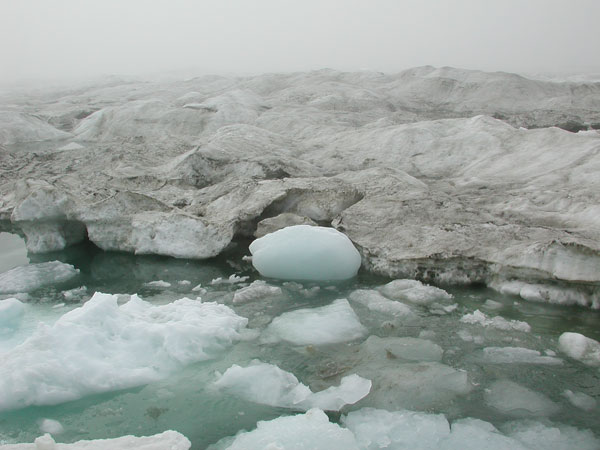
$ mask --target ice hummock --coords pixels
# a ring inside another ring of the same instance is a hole
[[[252,255],[252,264],[264,277],[295,280],[340,280],[352,278],[356,275],[361,264],[361,259],[360,255],[348,237],[342,233],[332,228],[306,225],[297,225],[284,228],[268,234],[252,242],[249,248]]]
[[[273,320],[266,329],[262,339],[267,342],[286,341],[298,345],[321,345],[332,344],[350,341],[357,339],[365,335],[366,329],[360,322],[356,314],[346,299],[339,299],[328,305],[321,307],[300,309],[284,313]]]
[[[0,294],[23,292],[30,292],[35,290],[52,284],[65,282],[76,276],[80,271],[71,265],[57,261],[51,261],[42,263],[20,266],[0,274]]]
[[[367,395],[371,388],[371,381],[356,375],[349,375],[342,378],[339,386],[333,386],[319,392],[313,393],[309,387],[300,382],[292,373],[282,370],[278,366],[255,360],[245,368],[234,364],[215,382],[215,386],[252,402],[273,406],[303,410],[318,408],[323,410],[338,411],[345,405],[355,403]]]
[[[0,355],[0,411],[35,405],[56,404],[80,398],[89,394],[117,390],[141,385],[163,378],[185,365],[214,357],[240,338],[240,334],[247,324],[247,319],[236,315],[228,306],[183,298],[167,305],[154,306],[133,294],[127,303],[118,306],[118,295],[96,293],[86,304],[65,314],[51,327],[40,322],[36,331],[23,343]]]

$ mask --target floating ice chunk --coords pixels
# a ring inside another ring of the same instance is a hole
[[[417,280],[403,279],[394,280],[379,288],[380,292],[388,298],[398,300],[406,300],[416,304],[426,305],[438,301],[451,299],[452,295],[443,290],[436,287],[424,284]]]
[[[476,344],[483,344],[484,340],[484,337],[480,335],[475,335],[471,334],[468,330],[464,329],[461,329],[456,333],[463,341],[468,342],[473,342]]]
[[[186,286],[191,284],[191,281],[187,280],[179,280],[178,283],[179,285]]]
[[[171,283],[161,280],[155,280],[157,281],[153,281],[145,283],[144,285],[150,287],[164,288],[168,288],[171,287]]]
[[[388,299],[375,290],[355,290],[349,295],[349,299],[366,307],[370,310],[392,315],[397,316],[408,316],[413,314],[410,308],[406,305],[400,302]]]
[[[44,418],[39,423],[39,427],[41,432],[50,434],[55,435],[60,434],[65,430],[60,422],[52,419]]]
[[[455,420],[451,426],[451,433],[449,437],[438,446],[439,450],[479,450],[483,449],[490,450],[530,450],[517,440],[502,434],[490,423],[478,419],[468,418]]]
[[[565,332],[559,338],[559,350],[571,357],[589,366],[600,366],[600,343],[579,333]]]
[[[56,444],[53,438],[48,434],[37,438],[33,444],[15,444],[2,446],[2,450],[104,450],[108,449],[115,450],[163,450],[167,449],[172,450],[188,450],[191,446],[191,442],[183,435],[175,431],[168,430],[159,434],[144,437],[126,436],[111,439],[83,440],[68,444]]]
[[[274,319],[267,328],[263,336],[266,341],[273,341],[283,340],[298,345],[324,345],[349,341],[363,337],[367,330],[360,322],[354,311],[346,299],[337,299],[332,304],[321,307],[301,309],[285,313]]]
[[[499,364],[524,363],[539,364],[561,365],[563,361],[561,359],[548,356],[542,356],[540,352],[535,350],[519,347],[485,347],[482,352],[482,358],[486,363]]]
[[[10,331],[18,327],[21,321],[25,311],[25,307],[22,302],[15,298],[9,298],[4,300],[0,300],[0,335],[8,331]]]
[[[355,450],[359,449],[356,443],[353,433],[349,430],[330,422],[324,412],[318,409],[312,409],[304,414],[279,418],[269,421],[258,421],[256,430],[238,433],[233,441],[227,447],[216,444],[215,449],[242,450],[330,450],[334,449]]]
[[[375,336],[371,336],[360,346],[372,355],[378,355],[383,359],[398,359],[410,361],[425,361],[438,362],[442,360],[443,351],[440,346],[428,340],[409,337],[390,337],[382,338]]]
[[[307,410],[315,407],[320,409],[337,411],[347,404],[354,404],[369,393],[371,386],[371,381],[355,375],[345,376],[338,387],[334,386],[314,394],[309,387],[299,382],[297,378],[291,373],[284,371],[275,365],[263,363],[255,359],[248,367],[242,367],[235,365],[231,366],[215,383],[218,388],[226,390],[249,401],[272,406]]]
[[[82,287],[71,289],[72,290],[63,291],[62,294],[65,300],[71,302],[80,301],[83,297],[87,295],[87,287],[85,286],[80,286]]]
[[[211,280],[211,285],[229,284],[233,284],[245,282],[249,277],[250,276],[237,276],[236,274],[232,274],[226,279],[219,277],[215,279]]]
[[[268,285],[264,280],[256,280],[248,286],[240,289],[235,292],[233,298],[233,303],[236,304],[244,303],[263,298],[281,295],[283,291],[278,287]]]
[[[351,278],[356,275],[361,263],[360,255],[348,237],[342,233],[332,228],[304,225],[297,225],[284,228],[264,236],[252,242],[249,248],[252,255],[252,264],[263,276],[282,279],[309,280],[339,280]]]
[[[203,288],[201,284],[199,284],[192,288],[192,292],[197,292],[201,294],[205,294],[207,292],[205,288]]]
[[[530,325],[523,321],[511,320],[509,321],[500,316],[497,316],[490,318],[480,311],[477,310],[471,314],[467,314],[460,318],[460,322],[470,324],[477,324],[486,327],[494,328],[505,331],[512,331],[510,330],[525,332],[529,332],[531,329]]]
[[[497,380],[484,392],[484,402],[490,407],[503,414],[515,417],[536,417],[549,416],[555,413],[559,410],[559,406],[542,394],[529,389],[511,381],[505,380]]]
[[[488,309],[493,310],[501,309],[504,305],[502,303],[489,299],[487,299],[482,306]]]
[[[529,450],[562,450],[566,449],[589,450],[596,450],[600,448],[600,440],[589,430],[581,430],[574,427],[561,424],[541,423],[536,421],[528,420],[526,421],[516,421],[505,424],[502,428],[505,433],[512,438],[517,440],[526,446]]]
[[[562,395],[568,399],[571,404],[581,409],[586,411],[590,411],[596,408],[597,404],[596,400],[592,397],[584,393],[578,392],[574,392],[570,390],[565,390]]]
[[[43,287],[53,284],[66,282],[77,275],[80,271],[69,264],[62,263],[57,261],[20,266],[0,274],[0,294],[22,292],[30,292]]]
[[[0,411],[34,405],[58,404],[91,394],[138,386],[164,377],[184,365],[214,357],[239,338],[247,323],[247,319],[238,316],[227,306],[214,303],[203,303],[185,298],[166,305],[154,306],[133,295],[128,303],[118,306],[118,295],[96,293],[86,304],[65,314],[51,327],[40,323],[36,332],[21,344],[0,355]]]

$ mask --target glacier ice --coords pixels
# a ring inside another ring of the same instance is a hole
[[[4,273],[0,274],[0,294],[23,292],[30,292],[43,287],[53,284],[66,282],[76,276],[80,271],[71,265],[57,261],[47,262],[16,267]]]
[[[549,416],[559,411],[559,406],[544,395],[527,388],[509,380],[496,380],[484,393],[484,402],[491,408],[503,414],[515,417],[525,418]]]
[[[324,345],[350,341],[363,337],[367,330],[360,322],[356,314],[346,299],[339,299],[328,305],[314,308],[305,308],[287,312],[273,319],[265,331],[262,337],[266,342],[274,342],[280,340],[286,341],[298,345]]]
[[[360,255],[348,237],[333,228],[319,227],[307,225],[294,225],[268,234],[252,242],[249,247],[252,254],[252,265],[264,276],[274,278],[296,280],[341,280],[351,278],[356,275],[361,263]]]
[[[441,289],[436,287],[424,284],[418,280],[398,279],[390,282],[383,286],[379,289],[382,294],[391,299],[408,301],[413,303],[422,305],[431,303],[442,300],[448,300],[452,299],[452,295]]]
[[[559,338],[559,349],[572,358],[580,361],[585,364],[592,366],[600,366],[600,343],[579,333],[569,332],[564,332]]]
[[[223,389],[247,400],[267,405],[304,410],[315,408],[326,410],[338,411],[345,405],[355,403],[367,395],[371,388],[371,381],[355,375],[350,375],[342,378],[339,386],[333,386],[319,392],[313,393],[308,386],[301,383],[292,373],[284,371],[275,365],[255,360],[246,367],[234,365],[227,369],[218,379],[215,384],[218,388]]]
[[[212,358],[238,340],[248,320],[238,316],[227,306],[184,298],[169,304],[154,306],[133,295],[127,303],[119,305],[117,295],[96,293],[84,305],[65,314],[51,326],[40,323],[36,331],[21,344],[0,355],[0,410],[16,409],[30,405],[56,404],[80,398],[86,395],[138,386],[163,378],[178,368],[191,363]]]
[[[15,298],[9,298],[4,300],[0,300],[0,336],[4,333],[9,332],[18,327],[22,319],[25,312],[25,306],[22,302]]]

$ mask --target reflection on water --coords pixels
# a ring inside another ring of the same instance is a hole
[[[20,236],[13,234],[4,232],[0,232],[0,273],[4,272],[12,268],[22,265],[28,264],[29,260],[27,256],[27,252],[24,240]]]

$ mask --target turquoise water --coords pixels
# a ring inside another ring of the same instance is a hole
[[[561,394],[567,389],[584,393],[600,401],[600,371],[559,354],[557,340],[562,332],[574,331],[600,341],[600,313],[577,307],[564,307],[528,302],[481,287],[442,287],[455,296],[448,304],[457,303],[456,309],[444,315],[430,307],[410,305],[416,315],[409,320],[396,320],[354,304],[353,308],[370,334],[381,336],[424,336],[443,347],[443,364],[467,371],[471,393],[439,401],[432,400],[415,409],[445,413],[449,419],[475,417],[499,426],[512,419],[490,408],[483,402],[485,390],[496,379],[509,379],[545,395],[560,406],[559,412],[551,416],[551,421],[593,430],[600,437],[599,407],[589,413],[575,407]],[[257,420],[269,420],[295,411],[255,404],[215,390],[211,385],[215,378],[233,364],[244,365],[256,358],[291,372],[314,391],[338,384],[341,376],[353,373],[363,363],[356,356],[361,340],[357,342],[307,348],[284,343],[263,344],[256,340],[240,342],[214,360],[192,364],[164,380],[136,388],[92,396],[55,406],[32,407],[0,413],[0,442],[31,442],[40,434],[39,423],[44,417],[58,420],[66,430],[55,438],[61,442],[122,436],[127,434],[150,435],[174,428],[192,440],[194,449],[202,449],[224,437],[255,428]],[[233,274],[250,276],[248,283],[260,277],[242,257],[247,251],[247,243],[242,242],[227,254],[210,261],[177,260],[172,258],[104,252],[88,244],[51,254],[29,255],[30,263],[57,260],[72,264],[80,270],[79,276],[65,284],[47,287],[31,293],[27,301],[28,321],[10,342],[5,338],[4,347],[14,345],[33,331],[37,321],[52,323],[66,312],[79,306],[95,292],[137,294],[151,303],[164,304],[186,296],[195,297],[191,289],[200,283],[206,290],[202,300],[224,303],[249,320],[249,327],[260,331],[276,316],[293,309],[326,305],[338,298],[346,298],[354,289],[373,289],[391,280],[362,273],[352,280],[335,284],[304,283],[302,287],[268,279],[268,283],[283,288],[284,296],[235,306],[231,301],[233,293],[240,285],[210,285],[211,280]],[[520,346],[544,352],[551,349],[564,361],[561,365],[483,363],[477,356],[482,348],[492,346]],[[477,309],[491,316],[500,315],[506,319],[524,321],[531,326],[531,333],[510,332],[462,324],[459,318]],[[83,286],[88,289],[73,302],[65,301],[64,291]],[[390,407],[374,403],[368,396],[357,404],[344,409],[342,413],[365,406]],[[169,288],[150,287],[145,284],[159,279],[171,283]],[[486,309],[484,303],[490,299],[502,304],[496,309]],[[330,420],[338,421],[341,413],[330,413]],[[404,406],[400,398],[394,405],[398,410]],[[473,339],[465,341],[465,329]],[[0,260],[10,259],[4,251]]]

